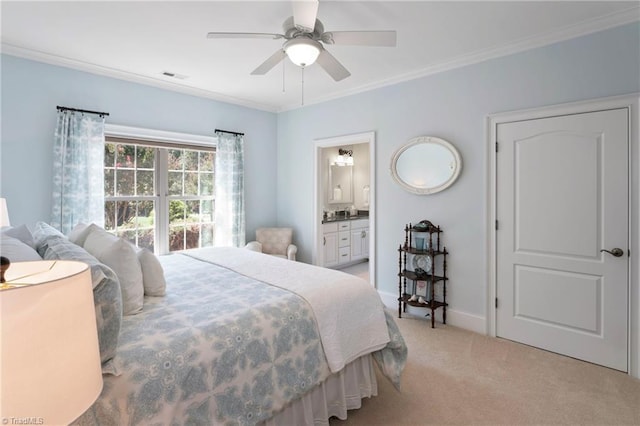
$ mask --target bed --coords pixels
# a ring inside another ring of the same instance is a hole
[[[75,423],[79,425],[172,425],[177,424],[282,425],[327,424],[330,417],[346,418],[347,409],[359,408],[361,399],[378,394],[374,365],[398,387],[408,351],[392,317],[386,312],[376,291],[364,280],[344,273],[237,248],[205,248],[159,257],[166,281],[166,296],[145,298],[142,312],[123,317],[111,373],[105,374],[103,390],[97,401]]]
[[[348,274],[238,248],[203,248],[158,257],[108,233],[96,225],[79,225],[67,236],[43,222],[37,222],[32,233],[25,225],[0,230],[0,252],[14,261],[47,260],[78,260],[90,265],[104,386],[101,394],[92,406],[73,423],[80,425],[327,425],[330,417],[346,418],[348,409],[359,408],[362,399],[378,394],[374,363],[398,389],[407,354],[407,348],[390,313],[385,310],[377,293],[368,282]]]

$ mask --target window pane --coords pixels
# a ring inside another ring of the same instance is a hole
[[[198,151],[185,150],[183,154],[185,169],[185,170],[194,171],[198,171]]]
[[[154,229],[153,228],[149,229],[141,229],[138,234],[138,247],[142,248],[146,248],[153,252],[155,247],[154,240]]]
[[[202,171],[208,171],[212,172],[214,167],[214,153],[212,152],[206,152],[202,151],[204,152],[200,152],[200,166],[199,170]]]
[[[104,181],[104,185],[105,197],[113,196],[114,194],[114,186],[115,170],[113,169],[107,169],[106,171],[105,169]]]
[[[117,210],[116,215],[117,213],[116,222],[117,230],[120,231],[124,228],[131,228],[135,227],[136,207],[136,201],[120,201],[116,202]]]
[[[213,246],[214,238],[214,225],[210,224],[204,224],[201,228],[201,247],[206,247]]]
[[[135,187],[135,170],[126,170],[118,169],[116,174],[117,184],[117,195],[122,196],[134,195]]]
[[[200,202],[197,200],[186,201],[187,219],[187,223],[199,223],[200,221],[199,213],[200,209]]]
[[[146,147],[138,146],[136,152],[136,160],[137,160],[136,164],[137,168],[147,168],[152,169],[154,168],[155,154],[155,149],[150,147]]]
[[[213,195],[214,185],[214,177],[213,173],[200,173],[200,195]]]
[[[185,228],[183,226],[171,227],[170,225],[169,234],[169,251],[175,251],[184,249],[184,232]]]
[[[186,227],[185,232],[185,249],[199,248],[200,238],[200,232],[199,225],[191,224]]]
[[[169,172],[168,177],[169,195],[183,195],[182,189],[182,182],[183,172]]]
[[[186,209],[186,205],[184,201],[180,200],[171,200],[169,206],[169,221],[170,225],[183,224],[185,219]]]
[[[200,205],[201,219],[202,222],[205,223],[213,222],[213,201],[211,200],[202,200]]]
[[[170,170],[179,171],[183,171],[182,156],[182,150],[177,150],[169,150],[168,155],[168,169]]]
[[[116,206],[116,201],[105,201],[105,212],[104,216],[105,224],[105,229],[110,230],[115,229]]]
[[[137,170],[137,195],[143,195],[152,196],[155,194],[154,187],[154,171],[143,171]]]
[[[121,168],[134,168],[135,152],[135,145],[117,145],[116,150],[116,167]]]
[[[198,195],[198,172],[185,172],[184,177],[185,175],[184,190],[184,195]]]
[[[116,145],[111,143],[105,143],[104,163],[105,167],[114,167],[115,165],[115,159]]]
[[[138,204],[138,227],[143,228],[153,228],[154,225],[155,203],[154,201],[139,201]]]

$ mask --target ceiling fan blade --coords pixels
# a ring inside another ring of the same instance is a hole
[[[286,57],[286,52],[282,49],[280,49],[277,51],[251,73],[251,75],[264,75],[279,63]]]
[[[396,31],[333,31],[331,32],[325,32],[322,36],[322,41],[328,44],[353,45],[368,46],[396,47]]]
[[[327,51],[324,48],[319,55],[316,61],[335,81],[339,81],[350,76],[350,72],[333,56]]]
[[[281,34],[265,33],[250,33],[228,32],[209,32],[206,37],[211,39],[216,38],[263,38],[274,39],[285,38],[285,36]]]
[[[297,28],[306,32],[312,33],[314,31],[318,8],[318,0],[297,0],[292,2],[294,23]]]

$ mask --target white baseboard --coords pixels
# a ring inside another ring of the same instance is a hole
[[[486,333],[486,321],[485,317],[467,313],[449,308],[447,310],[447,324],[485,335]],[[378,292],[385,306],[391,309],[398,310],[398,294],[379,291]],[[424,316],[425,312],[424,308],[415,308],[408,305],[407,313],[416,316]],[[442,309],[438,309],[436,312],[436,321],[442,322]]]

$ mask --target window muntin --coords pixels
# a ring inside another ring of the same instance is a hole
[[[211,150],[201,150],[176,147],[165,148],[134,143],[123,143],[111,142],[107,139],[105,146],[105,229],[139,246],[160,253],[185,249],[212,246],[214,242],[214,170],[215,152]]]

